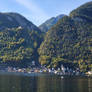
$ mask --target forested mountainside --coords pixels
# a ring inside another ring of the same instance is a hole
[[[52,18],[41,25],[39,28],[35,26],[32,22],[28,21],[26,18],[21,15],[17,13],[0,13],[0,63],[5,63],[16,66],[28,66],[33,62],[31,61],[36,61],[36,64],[40,63],[41,65],[45,65],[48,67],[53,67],[57,68],[61,66],[62,62],[63,64],[67,64],[74,68],[77,67],[79,67],[81,71],[91,70],[92,68],[92,2],[89,2],[72,11],[69,16],[63,15],[61,15],[55,18]]]
[[[74,66],[77,67],[79,67],[81,71],[91,70],[92,68],[92,2],[89,2],[85,4],[76,9],[70,13],[70,16],[64,16],[63,18],[59,20],[57,24],[50,29],[46,34],[45,38],[40,47],[38,51],[40,56],[39,60],[42,65],[47,65],[47,67],[58,67],[63,63],[69,63]]]
[[[39,26],[39,27],[42,32],[46,32],[53,26],[57,23],[59,19],[63,18],[65,15],[63,14],[60,15],[56,17],[53,17],[49,19],[45,22]]]
[[[38,54],[37,50],[39,47],[42,40],[42,33],[39,28],[38,28],[33,24],[25,18],[19,14],[15,13],[0,13],[0,63],[8,63],[12,65],[13,64],[22,65],[26,65],[26,66],[32,62],[33,60],[37,62],[35,63],[38,63]]]

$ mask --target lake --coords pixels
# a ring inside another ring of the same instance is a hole
[[[51,74],[39,74],[35,73],[31,74],[27,74],[13,73],[0,73],[0,92],[92,92],[92,80],[91,78],[83,77],[71,77],[67,76],[62,79],[61,76],[59,76]]]

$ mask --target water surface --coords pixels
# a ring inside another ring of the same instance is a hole
[[[91,78],[83,77],[66,77],[63,79],[62,80],[60,76],[59,76],[47,74],[34,74],[36,73],[32,74],[28,75],[29,74],[24,74],[8,73],[0,73],[0,92],[92,92],[92,80]]]

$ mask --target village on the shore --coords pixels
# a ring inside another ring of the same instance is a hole
[[[5,67],[0,66],[0,70],[2,73],[2,71],[6,72],[10,72],[21,73],[29,73],[27,74],[36,73],[49,73],[59,75],[70,75],[74,76],[72,75],[78,76],[82,76],[89,75],[87,76],[92,75],[92,71],[89,71],[85,73],[79,71],[81,70],[78,68],[76,70],[72,70],[74,69],[68,67],[64,67],[63,63],[60,68],[56,69],[52,68],[48,68],[45,66],[36,67],[35,64],[35,62],[32,62],[32,66],[30,66],[27,68],[23,68],[15,67],[17,68],[13,67],[9,67],[11,66]]]

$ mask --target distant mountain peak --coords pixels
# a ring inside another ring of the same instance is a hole
[[[49,19],[39,26],[39,28],[42,30],[40,31],[46,32],[53,26],[57,23],[59,19],[63,18],[63,17],[66,15],[63,14],[59,15],[55,17],[53,17]]]

